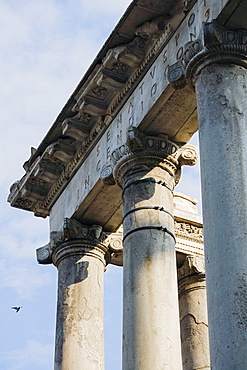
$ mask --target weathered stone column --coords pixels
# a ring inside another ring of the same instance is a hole
[[[182,267],[178,269],[178,280],[179,302],[181,336],[183,366],[183,370],[189,370],[210,369],[209,341],[208,336],[208,327],[205,274],[204,259],[198,256],[187,256]]]
[[[104,343],[103,320],[103,276],[108,256],[108,250],[106,246],[100,242],[102,234],[102,228],[98,226],[87,227],[72,219],[66,219],[63,232],[57,233],[53,236],[52,260],[58,269],[58,289],[57,312],[56,338],[55,349],[55,370],[82,370],[86,369],[99,370],[104,370]],[[39,263],[44,257],[44,250],[38,253]]]
[[[182,368],[181,356],[177,286],[173,208],[173,189],[175,185],[176,172],[180,167],[179,158],[184,161],[189,158],[190,164],[194,164],[195,158],[194,147],[189,146],[183,158],[183,151],[174,143],[163,137],[145,136],[133,128],[128,131],[127,145],[123,145],[112,153],[111,159],[114,167],[114,177],[123,190],[123,245],[124,290],[123,295],[124,302],[123,313],[123,370],[140,370],[161,369],[178,370]],[[102,171],[103,180],[110,182],[110,166]]]
[[[212,370],[230,370],[234,369],[247,370],[247,256],[246,252],[247,242],[247,129],[247,30],[231,31],[215,21],[204,24],[204,39],[198,53],[198,44],[191,43],[187,50],[190,60],[186,68],[187,78],[194,82],[196,91],[198,111],[200,147],[201,156],[202,188],[206,267],[209,319],[209,329]]]

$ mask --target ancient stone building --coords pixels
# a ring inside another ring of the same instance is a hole
[[[246,259],[247,179],[247,99],[247,33],[247,0],[134,0],[130,5],[45,137],[24,165],[26,174],[10,188],[9,202],[12,206],[31,211],[38,217],[50,217],[50,239],[47,245],[36,250],[39,263],[52,263],[58,268],[58,290],[55,369],[72,370],[85,369],[100,370],[104,369],[103,330],[103,277],[106,265],[110,263],[123,265],[124,279],[123,304],[123,370],[175,370],[210,369],[208,343],[210,347],[211,370],[247,370],[247,328],[246,309],[247,263]],[[199,129],[204,225],[204,242],[207,289],[209,341],[207,327],[206,292],[201,219],[195,211],[193,199],[174,193],[183,165],[195,165],[198,156],[196,148],[187,142]]]

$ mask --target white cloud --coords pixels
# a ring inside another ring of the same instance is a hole
[[[19,266],[15,261],[15,263],[0,261],[0,274],[1,288],[7,288],[14,289],[17,294],[18,299],[27,300],[31,300],[34,296],[38,294],[39,289],[45,286],[50,284],[52,280],[52,276],[49,272],[39,271],[37,269],[32,263],[28,264],[24,264],[20,263]]]
[[[5,214],[5,218],[2,222],[2,227],[0,233],[0,273],[1,289],[8,288],[15,291],[18,296],[22,299],[26,299],[30,300],[37,295],[39,289],[50,284],[52,279],[51,272],[48,268],[44,270],[37,262],[35,250],[48,242],[48,229],[47,220],[39,219],[35,218],[32,214],[26,213],[9,208]]]
[[[44,344],[34,340],[27,340],[26,345],[24,348],[15,349],[4,354],[1,357],[0,363],[5,364],[4,368],[9,370],[30,369],[43,369],[41,370],[47,369],[47,370],[51,368],[51,364],[53,360],[53,344]]]

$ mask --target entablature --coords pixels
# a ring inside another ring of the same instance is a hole
[[[188,1],[135,0],[131,4],[80,83],[77,87],[55,122],[37,149],[33,149],[29,160],[24,163],[25,175],[18,181],[12,185],[8,200],[12,206],[31,211],[37,216],[45,217],[49,215],[52,207],[87,158],[102,140],[103,135],[107,137],[110,126],[116,141],[123,141],[128,126],[138,127],[147,134],[166,134],[171,140],[182,143],[187,143],[197,129],[196,103],[194,91],[190,86],[185,86],[183,90],[175,90],[167,79],[168,67],[182,57],[184,45],[189,41],[196,39],[200,33],[202,22],[219,17],[223,23],[228,21],[242,2],[225,0],[217,3],[212,0]],[[231,4],[231,14],[228,8]]]

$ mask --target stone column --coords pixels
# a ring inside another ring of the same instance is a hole
[[[96,370],[104,370],[104,364],[103,299],[103,275],[108,257],[108,250],[106,246],[100,242],[103,235],[101,227],[97,226],[87,227],[72,219],[66,219],[64,230],[60,233],[53,233],[52,238],[52,260],[58,269],[58,288],[57,311],[56,339],[55,348],[55,370],[81,370],[85,369]],[[41,250],[39,256],[39,260],[44,257]]]
[[[247,227],[247,113],[247,30],[232,31],[215,22],[204,24],[204,37],[202,41],[192,43],[188,45],[186,58],[190,57],[186,70],[186,77],[194,83],[196,91],[198,112],[201,161],[202,190],[204,225],[206,267],[209,319],[209,328],[212,370],[247,370],[247,364]]]
[[[123,206],[123,252],[124,288],[123,297],[124,301],[123,312],[123,370],[141,370],[160,369],[178,370],[182,368],[181,355],[178,304],[175,247],[173,210],[173,191],[176,173],[180,167],[179,158],[185,161],[189,156],[189,161],[194,163],[194,148],[188,147],[186,154],[166,137],[145,136],[133,128],[128,131],[127,144],[120,147],[112,153],[111,160],[114,167],[114,176],[117,183],[122,187]],[[111,167],[105,167],[102,172],[102,179],[110,183]]]
[[[210,369],[209,343],[208,334],[207,302],[206,299],[206,287],[204,261],[203,257],[195,256],[187,256],[182,267],[178,269],[178,280],[179,302],[181,336],[183,366],[183,370],[189,370]]]

